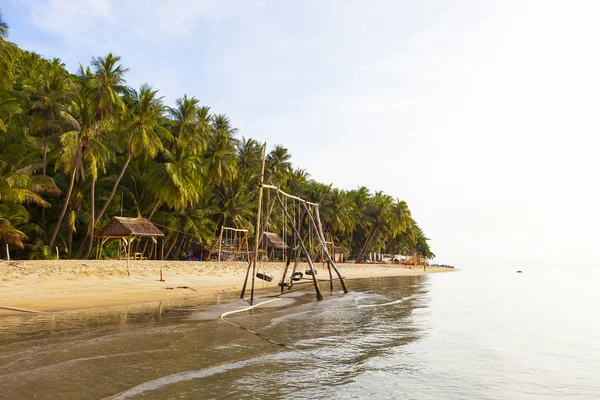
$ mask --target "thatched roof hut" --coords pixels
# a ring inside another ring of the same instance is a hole
[[[343,247],[335,246],[334,249],[334,254],[338,254],[349,255],[349,251]]]
[[[157,259],[158,245],[157,238],[165,236],[150,220],[143,218],[112,217],[110,221],[104,226],[96,231],[94,236],[99,239],[99,244],[96,257],[97,259],[101,256],[104,243],[112,239],[118,239],[123,242],[123,246],[127,263],[127,270],[129,275],[129,262],[132,242],[137,238],[149,238],[155,244],[150,249],[150,257],[154,251],[154,258]],[[144,250],[142,252],[134,254],[134,258],[145,259],[143,256]]]
[[[267,232],[263,232],[263,242],[266,246],[267,245],[276,249],[287,249],[288,245],[284,242],[284,240],[275,233]]]
[[[104,226],[96,231],[95,236],[97,238],[120,238],[132,236],[141,237],[164,237],[164,235],[152,222],[147,219],[143,218],[113,217],[105,226]]]

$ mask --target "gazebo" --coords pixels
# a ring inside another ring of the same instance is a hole
[[[135,238],[150,238],[154,244],[154,249],[150,250],[150,255],[154,254],[154,258],[157,259],[157,238],[162,237],[164,238],[164,234],[150,221],[144,218],[112,217],[110,221],[104,226],[96,231],[95,237],[100,241],[97,253],[97,259],[100,255],[105,242],[111,239],[118,239],[123,241],[124,245],[127,263],[130,259],[131,245]]]

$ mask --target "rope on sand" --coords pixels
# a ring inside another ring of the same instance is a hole
[[[293,351],[301,351],[298,349],[290,346],[280,342],[275,341],[269,338],[264,335],[245,327],[239,325],[224,319],[226,316],[237,313],[248,311],[262,305],[275,301],[282,300],[282,297],[275,297],[275,298],[250,306],[246,307],[236,310],[223,313],[219,316],[219,320],[238,328],[249,333],[253,334],[262,339],[272,344],[282,347],[286,348]]]
[[[27,309],[15,307],[5,306],[0,306],[0,309],[15,311],[29,313],[43,313],[45,312],[41,311]]]

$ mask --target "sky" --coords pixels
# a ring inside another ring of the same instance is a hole
[[[415,218],[428,237],[439,262],[464,267],[574,267],[579,264],[600,265],[594,258],[600,223],[600,189],[595,177],[600,170],[600,54],[598,50],[600,1],[536,1],[473,1],[235,0],[158,1],[153,0],[0,0],[3,16],[10,27],[10,39],[24,49],[35,51],[48,58],[60,57],[71,71],[111,52],[122,57],[131,87],[147,82],[159,90],[168,106],[184,94],[197,97],[214,112],[227,114],[243,136],[289,148],[295,166],[306,169],[314,179],[346,190],[365,185],[373,191],[381,190],[407,202]]]

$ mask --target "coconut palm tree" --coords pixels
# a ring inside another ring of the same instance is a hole
[[[79,95],[76,100],[72,102],[67,111],[61,112],[61,116],[70,130],[62,134],[60,140],[62,149],[60,159],[57,164],[62,165],[65,171],[71,173],[70,181],[59,217],[49,242],[49,247],[52,248],[66,212],[76,177],[85,178],[85,170],[87,166],[93,180],[97,180],[97,172],[99,167],[103,169],[106,161],[113,157],[112,153],[102,142],[102,134],[108,129],[108,123],[105,119],[96,120],[96,108],[95,103],[89,96]],[[92,185],[91,205],[92,211],[91,218],[93,222],[94,208],[94,190]]]
[[[121,58],[110,53],[105,57],[93,57],[91,63],[94,72],[93,89],[93,96],[95,100],[97,109],[96,110],[100,118],[104,118],[117,108],[124,109],[124,103],[121,96],[126,90],[124,75],[130,70],[122,67],[119,63]]]
[[[158,152],[163,150],[162,139],[167,140],[172,140],[171,133],[162,125],[163,121],[163,116],[162,114],[165,109],[162,102],[162,97],[157,96],[158,90],[154,90],[150,85],[143,84],[138,91],[132,90],[130,96],[130,100],[125,102],[130,103],[129,112],[124,119],[127,157],[104,205],[96,217],[96,225],[103,216],[108,206],[112,200],[130,162],[135,157],[141,156],[147,158],[152,158],[156,156]]]
[[[19,134],[11,133],[3,136],[3,140],[0,152],[0,242],[14,244],[22,248],[22,241],[28,237],[17,227],[29,222],[29,212],[22,206],[31,204],[42,208],[50,205],[41,195],[58,195],[60,192],[53,180],[46,176],[38,173],[41,168],[36,149],[25,145]]]
[[[206,167],[208,183],[215,185],[223,185],[232,181],[237,175],[237,160],[235,143],[229,130],[225,129],[219,129],[211,134],[208,146],[204,156],[204,162]]]
[[[266,167],[265,174],[267,182],[271,182],[277,186],[282,185],[285,181],[292,169],[292,165],[290,161],[291,155],[288,150],[288,149],[281,145],[276,145],[266,158]]]
[[[9,33],[8,26],[2,19],[2,12],[0,9],[0,89],[11,87],[14,82],[14,67],[20,52],[15,44],[5,40]]]
[[[192,151],[196,155],[206,148],[206,141],[210,128],[211,115],[209,107],[200,107],[198,98],[185,96],[176,100],[176,108],[168,108],[168,113],[172,119],[171,128],[171,132],[174,138],[171,149],[171,154],[176,154],[178,147],[185,147]]]

